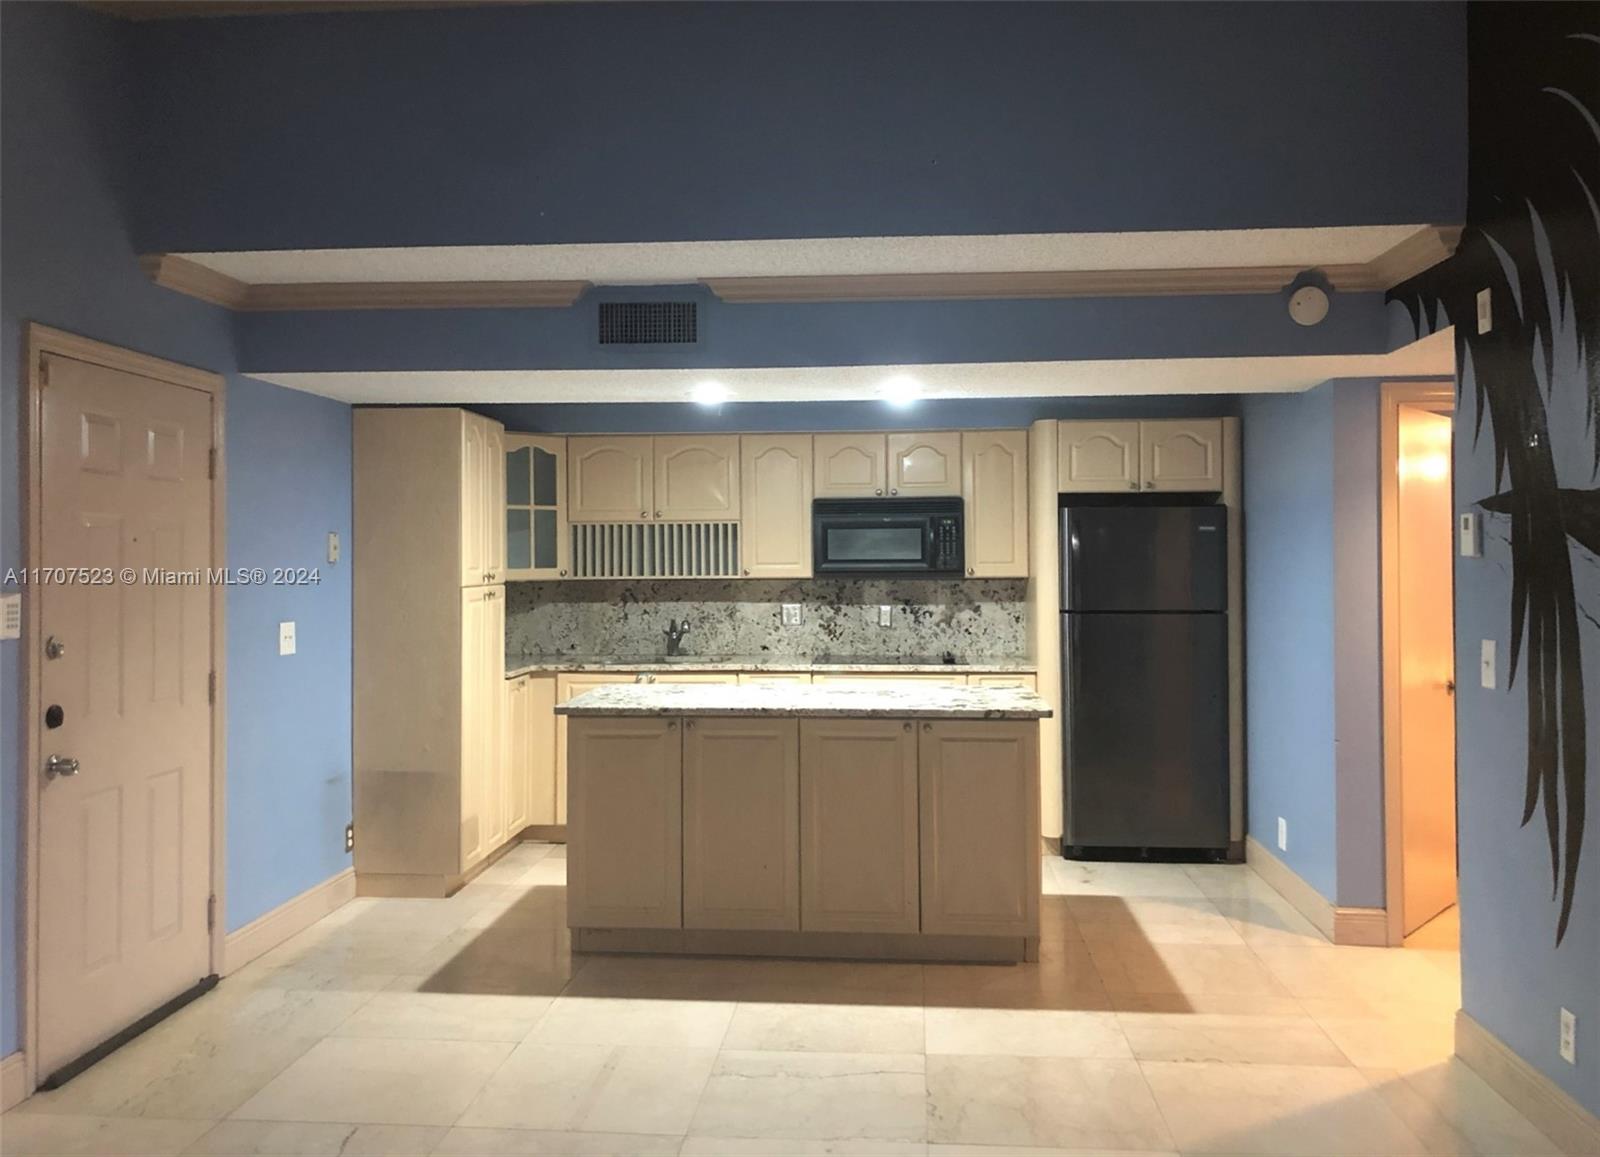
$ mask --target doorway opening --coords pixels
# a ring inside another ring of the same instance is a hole
[[[1454,397],[1450,384],[1390,383],[1383,385],[1381,426],[1383,718],[1388,939],[1390,944],[1453,950],[1459,943],[1457,900],[1458,856],[1455,728],[1453,427]]]

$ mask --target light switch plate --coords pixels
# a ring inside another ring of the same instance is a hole
[[[329,532],[327,536],[327,561],[331,564],[339,562],[341,550],[340,537],[337,532]]]
[[[892,606],[886,604],[878,606],[878,625],[881,627],[889,627],[892,623]]]
[[[22,621],[21,593],[10,593],[0,596],[0,640],[15,640],[20,638]]]
[[[1576,1014],[1565,1008],[1560,1008],[1558,1049],[1560,1057],[1569,1064],[1576,1065]]]
[[[1486,689],[1494,689],[1496,685],[1496,645],[1494,640],[1484,638],[1481,642],[1480,657],[1480,682],[1482,687]]]
[[[1459,515],[1458,524],[1459,554],[1463,557],[1478,557],[1481,553],[1478,516],[1472,512],[1465,512]]]
[[[1486,287],[1479,291],[1476,297],[1476,318],[1477,334],[1482,335],[1489,333],[1492,328],[1492,292],[1490,288]]]
[[[791,627],[802,625],[802,608],[800,604],[781,604],[781,619],[782,625]]]
[[[296,624],[293,620],[279,623],[278,635],[280,656],[292,655],[296,653]]]
[[[1277,846],[1280,851],[1286,850],[1287,846],[1287,823],[1285,817],[1278,817],[1277,824]]]

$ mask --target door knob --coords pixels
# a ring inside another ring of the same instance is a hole
[[[76,776],[79,772],[79,761],[74,758],[58,755],[50,755],[47,760],[45,770],[48,778]]]
[[[1456,684],[1454,679],[1449,679],[1444,684],[1444,688],[1447,694],[1454,695],[1456,690]]]
[[[52,635],[47,638],[45,645],[45,653],[48,659],[58,659],[64,655],[66,648],[63,641]]]

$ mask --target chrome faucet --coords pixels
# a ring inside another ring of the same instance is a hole
[[[664,630],[667,640],[667,656],[672,657],[679,655],[683,638],[690,629],[690,622],[686,619],[680,623],[669,620],[669,626]]]

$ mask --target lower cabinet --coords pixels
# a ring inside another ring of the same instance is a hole
[[[919,927],[918,794],[918,738],[911,721],[888,719],[803,719],[800,724],[800,781],[801,929],[808,931],[851,932],[917,932]]]
[[[568,823],[568,798],[569,722],[567,716],[556,716],[554,725],[556,750],[555,769],[555,816],[553,823],[560,825]],[[563,703],[598,686],[635,681],[634,674],[614,673],[577,673],[558,675],[556,686],[556,703]]]
[[[940,720],[921,723],[919,762],[921,926],[923,932],[962,935],[1033,935],[1038,926],[1041,860],[1038,827],[1038,728],[985,720]]]
[[[582,770],[569,784],[569,826],[581,836],[569,844],[567,894],[569,922],[573,927],[674,928],[682,927],[682,814],[683,808],[682,749],[679,720],[653,717],[600,718],[580,717],[568,721],[569,762]]]
[[[461,730],[459,871],[467,871],[505,841],[506,823],[504,804],[502,714],[504,703],[504,588],[500,586],[467,587],[461,591],[460,633],[461,647]]]
[[[801,928],[799,832],[800,760],[796,719],[688,718],[683,723],[683,927],[688,928],[793,931]]]
[[[549,826],[555,823],[556,804],[555,751],[555,676],[531,674],[506,681],[505,713],[506,719],[503,767],[507,838],[514,838],[531,825]]]

